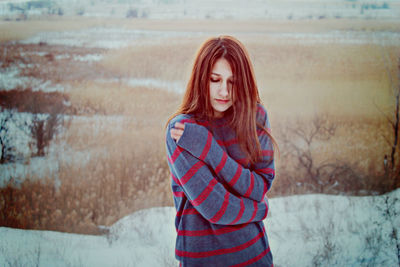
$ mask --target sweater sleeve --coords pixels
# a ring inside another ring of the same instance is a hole
[[[260,202],[244,197],[237,196],[226,189],[223,184],[219,183],[207,164],[195,157],[187,151],[176,145],[175,141],[171,138],[170,133],[171,124],[167,127],[166,142],[169,168],[170,168],[173,181],[181,187],[185,195],[196,210],[206,219],[212,223],[216,224],[229,225],[261,221],[266,218],[268,211],[268,204],[266,199]]]
[[[193,123],[185,123],[185,129],[177,144],[197,158],[203,161],[213,169],[217,175],[227,182],[237,193],[247,198],[260,202],[264,199],[266,193],[270,188],[275,175],[272,145],[270,140],[263,130],[257,132],[262,151],[262,159],[254,165],[254,170],[246,168],[239,164],[224,151],[217,142],[208,129],[200,125]],[[262,109],[260,117],[263,127],[269,129],[269,123],[266,111]]]

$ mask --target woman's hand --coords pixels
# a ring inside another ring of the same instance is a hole
[[[173,139],[177,142],[178,142],[183,133],[184,129],[184,124],[179,122],[176,122],[174,126],[175,127],[170,130],[171,138]]]

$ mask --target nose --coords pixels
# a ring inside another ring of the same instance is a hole
[[[220,87],[219,94],[220,96],[225,98],[229,96],[229,91],[228,82],[223,82],[221,86]]]

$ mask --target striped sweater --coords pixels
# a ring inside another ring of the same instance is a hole
[[[273,266],[272,256],[263,222],[267,215],[268,209],[268,203],[265,194],[270,189],[274,176],[274,166],[272,146],[271,141],[262,129],[257,126],[257,133],[261,146],[263,158],[252,166],[247,164],[236,138],[234,131],[227,125],[228,118],[217,119],[211,122],[203,121],[195,121],[192,115],[182,114],[173,118],[168,125],[166,135],[166,144],[174,203],[177,212],[175,220],[177,235],[175,250],[175,256],[183,266]],[[177,143],[170,137],[170,130],[177,121],[185,124],[184,132]],[[269,123],[266,111],[259,103],[256,118],[258,123],[269,129]]]

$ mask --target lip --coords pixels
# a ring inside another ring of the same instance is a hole
[[[230,100],[216,99],[215,99],[218,103],[223,104],[227,104]]]

